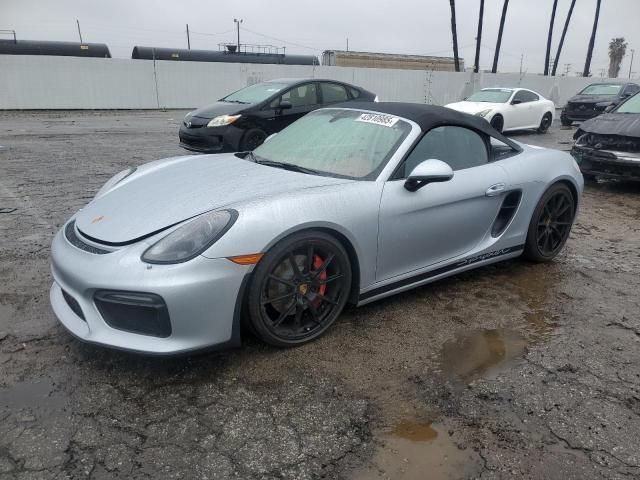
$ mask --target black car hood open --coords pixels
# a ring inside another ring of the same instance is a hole
[[[607,113],[586,121],[580,125],[579,130],[588,133],[592,133],[606,135],[615,135],[640,138],[640,114],[630,113],[617,113]]]
[[[612,102],[616,100],[616,95],[582,95],[578,94],[568,100],[568,102],[575,103],[593,103],[608,102]]]
[[[192,112],[192,116],[209,120],[218,116],[225,115],[234,115],[240,113],[248,108],[253,106],[253,104],[244,104],[220,101],[200,108]]]

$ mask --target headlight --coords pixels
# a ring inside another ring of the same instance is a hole
[[[111,189],[117,184],[132,174],[136,171],[136,167],[130,167],[130,168],[122,171],[115,175],[104,184],[96,194],[94,198],[96,198],[102,195]]]
[[[476,115],[484,118],[485,117],[492,111],[491,109],[487,109],[480,112],[476,113]]]
[[[206,127],[216,127],[228,125],[233,123],[241,117],[239,113],[238,115],[224,115],[216,117],[209,121]]]
[[[147,263],[162,264],[169,264],[185,262],[199,255],[221,238],[237,219],[238,215],[235,210],[227,210],[223,211],[215,211],[203,214],[189,221],[154,244],[143,253],[141,259]]]

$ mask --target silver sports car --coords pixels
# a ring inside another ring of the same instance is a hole
[[[51,304],[62,324],[77,337],[88,342],[145,353],[166,354],[239,344],[241,321],[266,342],[279,346],[299,345],[317,338],[331,326],[348,302],[360,305],[469,269],[523,255],[535,261],[550,261],[563,248],[575,217],[584,183],[574,159],[567,153],[516,143],[497,132],[483,119],[441,107],[394,103],[352,103],[311,112],[250,153],[189,156],[161,160],[118,173],[100,190],[92,201],[65,224],[53,240]]]

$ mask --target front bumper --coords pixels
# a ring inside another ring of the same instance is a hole
[[[604,113],[604,109],[599,110],[594,107],[585,107],[585,109],[569,109],[565,107],[561,112],[561,118],[575,122],[580,122],[588,120]]]
[[[623,152],[611,150],[601,150],[586,146],[581,146],[575,145],[572,150],[571,153],[580,167],[581,172],[584,174],[612,178],[640,181],[640,152]]]
[[[188,150],[203,153],[221,153],[236,152],[240,150],[241,139],[244,131],[232,125],[221,127],[214,127],[210,128],[205,126],[197,128],[188,128],[183,124],[180,128],[179,132],[180,146]]]
[[[50,301],[57,318],[73,335],[84,341],[114,348],[150,354],[181,354],[216,347],[230,347],[239,344],[239,325],[242,293],[249,268],[237,265],[225,259],[210,259],[200,256],[188,262],[172,265],[150,265],[140,261],[140,254],[156,240],[149,239],[106,254],[96,254],[81,250],[69,242],[63,233],[64,228],[54,236],[51,253],[54,282],[50,291]],[[134,321],[130,319],[117,323],[105,318],[96,300],[105,291],[136,292],[159,297],[165,304],[170,328],[165,330],[166,336],[136,333],[130,329],[122,329],[122,325]]]

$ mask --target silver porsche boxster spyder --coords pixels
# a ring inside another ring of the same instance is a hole
[[[108,181],[91,202],[68,221],[53,239],[51,305],[62,324],[79,339],[97,344],[150,354],[170,354],[239,345],[242,323],[268,344],[292,347],[317,338],[335,322],[348,301],[358,306],[472,268],[523,255],[534,261],[550,261],[561,251],[570,233],[583,188],[583,178],[570,154],[521,144],[504,137],[481,118],[439,107],[411,103],[353,103],[315,111],[301,118],[252,152],[170,158],[123,171]]]

